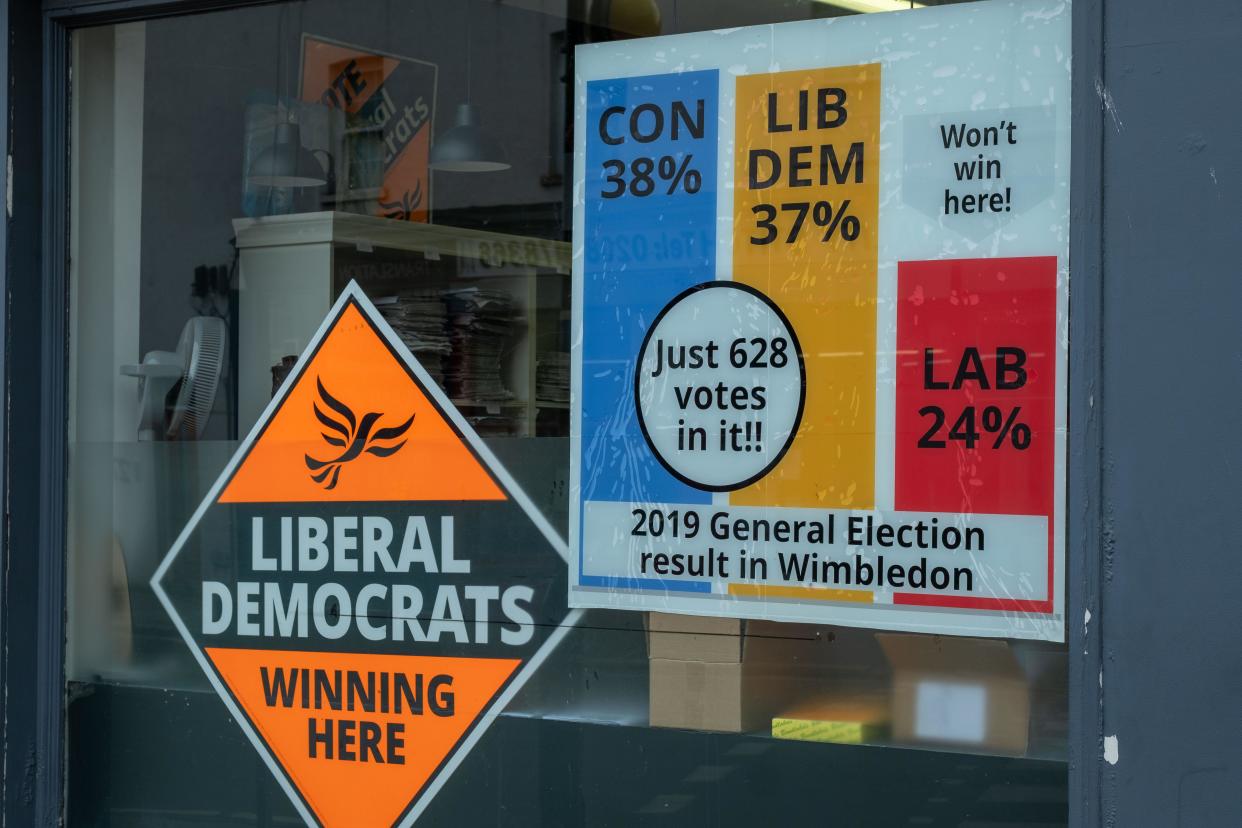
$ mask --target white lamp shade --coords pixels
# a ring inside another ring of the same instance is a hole
[[[504,147],[480,127],[476,109],[470,104],[465,103],[457,105],[455,125],[437,138],[431,150],[429,163],[432,169],[453,172],[486,172],[504,170],[510,167]]]

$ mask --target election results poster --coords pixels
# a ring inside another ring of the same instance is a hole
[[[1070,97],[1070,5],[1062,2],[994,2],[718,31],[580,47],[576,59],[572,471],[569,604],[969,635],[1063,640]]]

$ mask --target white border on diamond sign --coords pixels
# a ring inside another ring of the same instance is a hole
[[[354,300],[391,347],[415,374],[425,390],[462,436],[562,559],[568,564],[569,554],[566,542],[555,530],[390,327],[355,281],[351,280],[304,349],[289,376],[298,377],[347,302]],[[281,766],[238,708],[169,599],[160,582],[207,510],[211,506],[268,421],[282,404],[296,383],[285,383],[265,409],[179,535],[150,581],[152,588],[214,688],[307,824],[313,826],[322,824],[308,809]],[[499,714],[555,648],[571,627],[576,625],[584,610],[572,609],[500,694],[490,701],[481,718],[428,782],[421,795],[398,825],[411,826]]]

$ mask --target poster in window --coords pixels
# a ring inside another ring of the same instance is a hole
[[[342,154],[335,190],[335,210],[372,215],[398,220],[429,222],[431,193],[429,158],[435,106],[437,65],[308,35],[303,38],[300,99],[346,113],[344,136],[335,151]]]

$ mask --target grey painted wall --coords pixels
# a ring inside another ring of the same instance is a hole
[[[1102,823],[1111,826],[1242,826],[1242,566],[1238,527],[1242,481],[1242,283],[1238,242],[1242,241],[1242,119],[1237,102],[1242,83],[1242,6],[1230,0],[1184,3],[1161,0],[1112,0],[1104,5],[1104,70],[1097,87],[1103,117],[1103,376],[1098,401],[1103,411],[1102,677],[1104,737],[1116,737],[1116,756],[1102,763]]]
[[[143,171],[141,352],[173,348],[191,310],[190,287],[195,266],[228,264],[232,258],[232,220],[241,215],[242,143],[246,98],[260,91],[297,95],[302,31],[434,63],[439,66],[435,134],[449,128],[455,104],[467,98],[466,43],[470,41],[471,96],[485,120],[504,141],[513,167],[487,175],[435,174],[433,210],[559,202],[563,188],[542,186],[539,178],[549,167],[551,33],[564,28],[563,18],[479,0],[457,3],[316,0],[149,21],[147,26]]]

